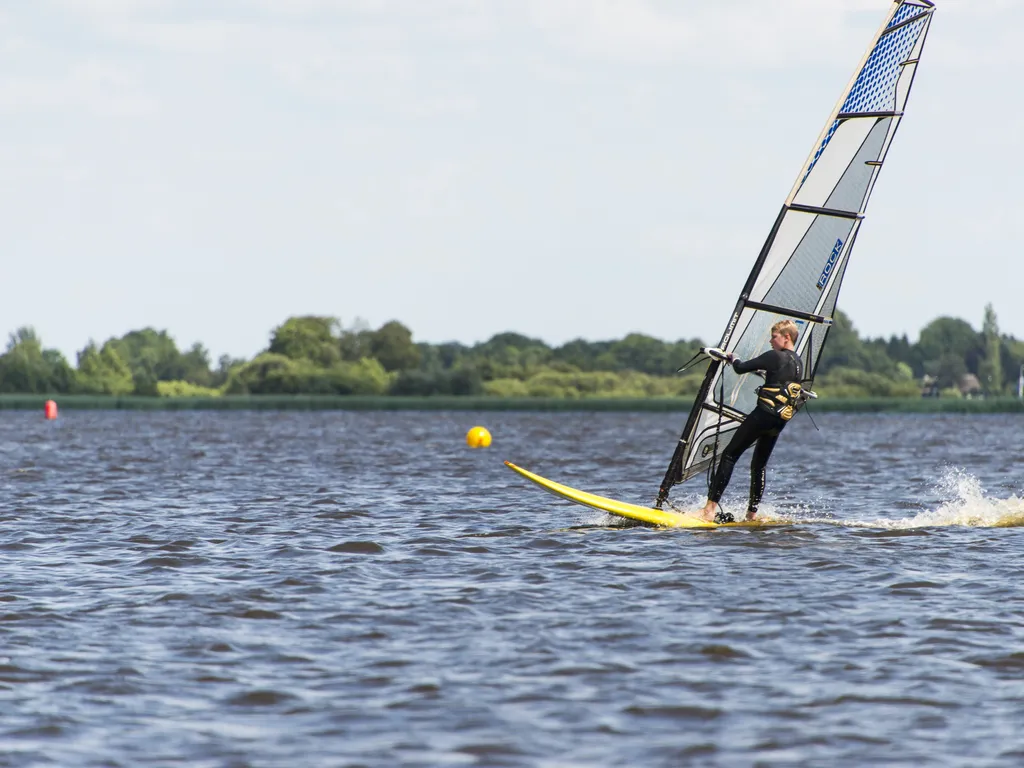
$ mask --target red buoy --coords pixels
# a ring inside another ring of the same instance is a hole
[[[44,411],[45,419],[50,420],[56,419],[58,414],[58,410],[56,402],[52,400],[48,400],[45,402]]]

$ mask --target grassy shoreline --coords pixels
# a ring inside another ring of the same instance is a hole
[[[381,411],[463,411],[688,412],[693,402],[687,398],[516,398],[437,396],[432,397],[263,395],[258,396],[179,397],[104,396],[82,395],[0,395],[0,410],[42,410],[47,399],[55,399],[60,410],[246,410],[312,411],[317,410]],[[811,413],[845,412],[942,413],[1024,413],[1024,401],[1013,397],[990,399],[916,398],[841,398],[816,401],[809,406]]]

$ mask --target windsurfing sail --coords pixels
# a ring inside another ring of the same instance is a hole
[[[810,386],[828,335],[840,288],[873,186],[902,118],[935,6],[928,0],[897,0],[892,6],[810,153],[756,260],[717,347],[746,360],[768,349],[771,325],[783,319],[793,319],[800,331],[795,352],[804,359],[805,385]],[[758,378],[736,374],[728,364],[712,359],[659,491],[656,506],[661,509],[672,487],[716,466],[718,457],[749,411],[756,406]]]

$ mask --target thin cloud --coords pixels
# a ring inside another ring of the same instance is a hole
[[[138,79],[124,66],[98,59],[88,59],[73,64],[66,71],[51,75],[15,75],[0,77],[0,110],[12,112],[62,109],[85,110],[95,115],[114,116],[142,116],[155,114],[158,110],[158,102],[147,93]]]
[[[685,52],[687,45],[695,40],[699,31],[685,13],[660,11],[648,3],[619,0],[530,0],[525,6],[527,19],[531,25],[545,35],[552,44],[565,47],[582,54],[608,56],[646,62],[670,59]]]

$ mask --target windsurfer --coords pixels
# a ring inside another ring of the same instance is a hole
[[[741,361],[730,353],[728,360],[737,374],[744,374],[760,370],[765,372],[765,384],[758,389],[758,403],[738,428],[722,454],[719,465],[711,480],[707,503],[697,514],[703,519],[716,522],[734,522],[733,516],[722,511],[719,503],[730,480],[736,461],[750,447],[756,444],[751,463],[751,480],[746,519],[751,521],[755,516],[764,491],[766,479],[766,465],[780,433],[802,402],[803,361],[795,354],[794,349],[798,334],[797,325],[791,320],[783,320],[772,325],[770,342],[772,349],[746,362]]]

